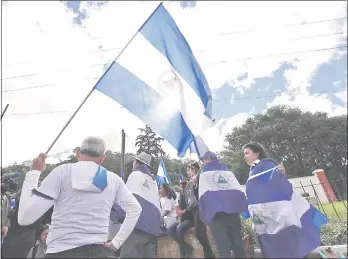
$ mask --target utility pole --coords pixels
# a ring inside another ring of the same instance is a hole
[[[3,117],[8,108],[9,104],[7,104],[4,110],[1,115],[1,121]]]
[[[121,176],[123,180],[125,180],[124,177],[125,171],[124,173],[125,167],[125,134],[124,129],[122,129],[121,134],[121,143],[122,141],[121,146]]]

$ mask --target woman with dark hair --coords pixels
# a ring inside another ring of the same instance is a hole
[[[46,241],[48,233],[49,227],[49,225],[47,224],[39,228],[37,239],[38,241],[36,245],[30,249],[30,250],[27,256],[28,259],[31,258],[45,258],[47,248]]]
[[[176,211],[175,206],[176,194],[172,188],[166,183],[164,183],[160,186],[159,193],[161,197],[160,202],[162,212],[162,216],[164,217],[165,224],[167,229],[176,222]]]
[[[253,230],[257,233],[259,241],[264,258],[302,258],[318,247],[321,242],[320,240],[319,227],[327,222],[326,217],[320,212],[312,206],[302,197],[298,193],[294,192],[291,183],[284,177],[286,173],[283,165],[270,158],[263,147],[258,143],[253,142],[243,146],[245,162],[250,166],[249,178],[246,184],[246,192],[248,203],[248,212],[251,217]]]

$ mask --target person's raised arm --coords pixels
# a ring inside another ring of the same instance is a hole
[[[31,171],[27,172],[23,185],[20,198],[18,214],[18,221],[19,225],[29,225],[33,223],[37,220],[47,211],[53,206],[54,202],[58,197],[60,192],[61,178],[61,166],[55,168],[44,180],[38,189],[38,182],[41,172],[45,171],[46,165],[45,161],[46,155],[42,153],[33,161]]]
[[[115,201],[125,212],[126,214],[125,218],[118,232],[111,242],[105,244],[105,248],[106,247],[111,250],[119,249],[121,246],[129,236],[133,230],[138,220],[142,210],[141,206],[133,195],[128,189],[123,181],[120,181]]]

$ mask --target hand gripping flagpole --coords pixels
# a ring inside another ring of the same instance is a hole
[[[101,77],[88,94],[68,121],[62,129],[58,135],[50,146],[46,152],[46,156],[47,155],[59,138],[70,123],[81,108],[90,96],[98,84],[103,78],[110,69],[117,59],[121,56],[124,51],[136,36],[138,33],[153,15],[163,3],[162,1],[161,1],[154,11],[151,14],[136,32],[127,43],[114,60],[109,66],[107,70],[105,71]]]

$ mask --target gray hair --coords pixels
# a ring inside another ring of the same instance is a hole
[[[80,148],[81,153],[90,157],[98,157],[104,155],[106,150],[106,146],[104,141],[102,138],[98,137],[87,137],[82,143],[82,144]]]

